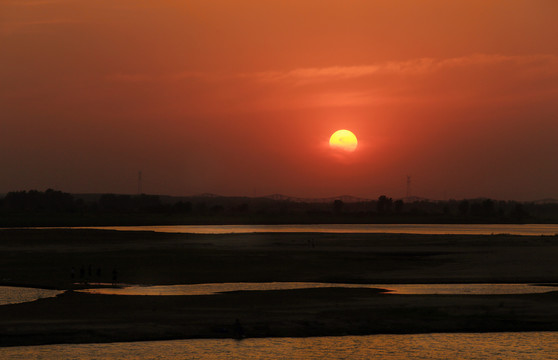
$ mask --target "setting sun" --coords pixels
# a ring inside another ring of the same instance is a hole
[[[332,149],[341,150],[349,152],[352,152],[356,150],[358,143],[356,136],[352,132],[348,130],[339,130],[332,134],[329,141],[329,144]]]

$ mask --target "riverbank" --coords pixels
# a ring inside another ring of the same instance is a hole
[[[350,234],[275,233],[210,235],[55,229],[49,230],[0,230],[0,276],[3,285],[24,284],[47,288],[72,289],[84,287],[86,282],[112,282],[115,273],[118,282],[134,284],[178,284],[224,282],[261,282],[284,281],[372,283],[557,283],[558,277],[555,255],[558,251],[558,236]],[[28,303],[0,306],[0,345],[127,341],[164,339],[237,337],[239,333],[237,318],[246,337],[283,336],[308,336],[391,333],[514,331],[558,331],[558,293],[519,295],[466,296],[458,295],[394,295],[371,289],[330,289],[237,292],[207,296],[124,296],[98,295],[69,292],[56,297]]]
[[[0,280],[3,285],[17,284],[56,289],[74,289],[77,283],[184,284],[226,282],[266,282],[281,281],[367,283],[551,283],[558,281],[558,270],[555,259],[558,248],[558,236],[370,234],[282,233],[232,234],[185,234],[127,231],[47,229],[43,230],[22,229],[18,230],[0,230]]]
[[[462,296],[440,295],[396,295],[382,294],[379,290],[363,289],[309,289],[305,290],[230,293],[208,296],[117,296],[84,294],[71,292],[56,297],[23,304],[1,306],[0,346],[36,345],[41,344],[160,340],[197,338],[300,337],[336,335],[401,334],[443,332],[558,331],[558,292],[532,295]]]

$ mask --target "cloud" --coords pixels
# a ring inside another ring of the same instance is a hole
[[[301,68],[285,71],[271,71],[231,74],[222,74],[184,71],[180,72],[161,74],[135,73],[131,74],[121,73],[107,75],[107,79],[112,81],[135,82],[179,81],[185,79],[196,79],[208,81],[227,81],[237,79],[245,79],[268,83],[288,83],[300,85],[318,82],[323,82],[370,77],[376,75],[406,75],[410,76],[430,74],[441,71],[455,69],[480,68],[484,66],[507,65],[528,69],[532,73],[551,74],[558,74],[558,55],[543,55],[514,56],[479,54],[474,54],[469,56],[443,59],[435,58],[422,58],[405,61],[394,61],[358,66],[336,66],[316,68]]]
[[[283,72],[273,71],[241,74],[240,76],[254,79],[265,82],[289,82],[300,85],[309,83],[368,77],[375,75],[422,75],[450,69],[466,68],[509,64],[514,66],[525,67],[544,72],[558,73],[558,55],[544,55],[513,56],[482,54],[474,54],[469,56],[443,59],[431,58],[422,58],[405,61],[396,61],[360,66],[337,66],[317,68],[301,68]]]
[[[547,102],[558,94],[558,55],[509,56],[503,55],[475,54],[469,56],[450,58],[423,58],[404,61],[394,61],[358,66],[340,66],[292,69],[288,71],[275,71],[244,73],[216,73],[183,71],[162,73],[152,72],[130,73],[122,72],[105,75],[102,80],[114,89],[118,89],[118,85],[140,87],[144,85],[151,89],[159,89],[151,95],[166,94],[160,101],[176,111],[197,111],[201,113],[270,111],[290,109],[368,106],[380,107],[389,104],[401,104],[421,106],[425,104],[437,104],[445,107],[508,103]]]

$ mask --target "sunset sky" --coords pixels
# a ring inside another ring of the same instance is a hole
[[[412,176],[412,194],[433,199],[488,197],[497,199],[534,200],[558,196],[558,0],[339,0],[0,0],[0,192],[48,188],[77,193],[109,192],[136,193],[138,170],[143,173],[143,191],[152,194],[189,195],[204,193],[256,196],[277,193],[302,197],[326,197],[346,194],[373,199],[383,194],[396,198],[406,196],[406,175]],[[329,149],[330,134],[339,129],[350,129],[360,141],[355,152],[342,153]]]

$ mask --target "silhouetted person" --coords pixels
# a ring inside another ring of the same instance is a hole
[[[116,268],[114,268],[112,272],[112,281],[113,285],[117,283],[118,278],[118,274]]]
[[[74,280],[75,276],[75,272],[76,272],[74,267],[72,267],[70,273],[72,281]]]
[[[233,335],[235,339],[240,340],[244,338],[245,337],[244,332],[244,330],[242,324],[241,324],[239,319],[238,318],[235,320],[234,329],[234,333]]]

